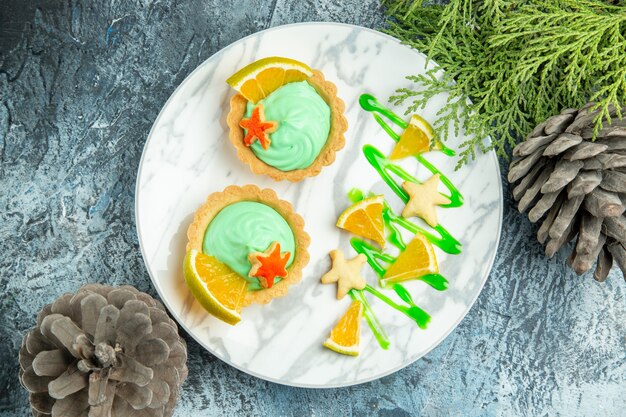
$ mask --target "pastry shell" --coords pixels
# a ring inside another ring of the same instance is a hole
[[[246,113],[247,101],[239,92],[230,99],[230,110],[227,117],[227,123],[229,127],[229,139],[236,149],[239,159],[250,167],[255,174],[266,175],[277,181],[286,180],[293,182],[299,182],[305,178],[318,175],[324,166],[328,166],[334,162],[336,152],[345,146],[344,134],[348,126],[348,122],[344,116],[345,104],[336,94],[337,88],[332,82],[325,80],[324,76],[319,70],[314,70],[312,76],[306,81],[311,85],[330,107],[331,113],[331,120],[330,129],[327,141],[317,157],[309,167],[302,169],[283,171],[265,163],[255,155],[251,148],[244,144],[244,132],[239,123]]]
[[[279,199],[276,193],[270,189],[261,189],[254,185],[246,185],[242,187],[232,185],[222,191],[211,194],[204,203],[196,212],[187,232],[188,242],[186,247],[187,251],[194,249],[202,252],[202,245],[206,229],[215,216],[226,206],[242,201],[252,201],[262,203],[276,210],[287,222],[293,232],[295,239],[296,251],[293,262],[288,268],[288,275],[270,288],[247,292],[242,307],[255,303],[260,304],[266,304],[276,297],[281,297],[287,294],[289,286],[301,280],[302,270],[309,260],[309,254],[307,249],[310,243],[310,237],[304,230],[304,219],[294,211],[292,206],[289,202]]]

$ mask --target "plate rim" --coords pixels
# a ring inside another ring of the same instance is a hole
[[[180,327],[206,351],[228,365],[240,371],[257,378],[280,385],[300,388],[319,389],[329,389],[356,386],[377,380],[397,372],[411,365],[428,354],[437,347],[455,330],[474,306],[478,297],[482,292],[492,270],[498,252],[501,235],[504,209],[502,183],[500,165],[495,150],[491,149],[488,153],[494,160],[496,168],[497,177],[499,209],[498,223],[495,248],[488,262],[487,272],[480,282],[479,289],[463,313],[445,333],[440,337],[438,341],[420,355],[391,369],[362,380],[344,383],[317,385],[286,381],[262,375],[233,363],[209,347],[192,332],[187,327],[173,311],[151,271],[144,248],[138,214],[138,205],[140,189],[139,185],[147,149],[153,137],[154,131],[164,113],[164,111],[182,87],[213,58],[222,54],[232,46],[255,36],[275,30],[301,26],[337,26],[346,28],[363,30],[385,38],[408,48],[416,53],[424,55],[424,53],[410,47],[391,35],[366,27],[346,23],[321,21],[306,21],[275,26],[250,34],[234,41],[208,57],[186,76],[182,82],[175,88],[161,108],[151,127],[143,147],[136,175],[134,202],[135,228],[143,262],[152,284],[169,313],[176,321]],[[484,138],[491,143],[491,137]],[[436,65],[438,65],[434,60],[430,60]]]

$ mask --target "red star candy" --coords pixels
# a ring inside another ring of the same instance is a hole
[[[248,275],[252,277],[258,278],[260,285],[264,288],[271,288],[276,277],[285,278],[288,273],[286,269],[286,265],[290,257],[290,252],[285,252],[281,254],[280,249],[280,243],[275,241],[263,252],[251,252],[248,257],[252,265]]]
[[[271,142],[269,135],[277,129],[278,123],[274,121],[266,121],[264,111],[263,105],[259,104],[253,109],[251,117],[248,119],[242,119],[240,122],[240,126],[245,129],[247,129],[247,133],[244,139],[245,146],[251,146],[256,139],[266,151],[269,147]]]

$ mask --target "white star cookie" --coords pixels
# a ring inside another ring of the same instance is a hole
[[[360,272],[367,259],[364,254],[360,254],[354,258],[346,260],[341,250],[334,250],[329,253],[332,263],[332,269],[321,277],[322,284],[337,283],[337,299],[341,299],[352,289],[362,290],[366,285],[365,279],[361,276]]]
[[[402,212],[402,217],[406,218],[416,216],[421,218],[432,227],[437,226],[438,220],[436,210],[436,206],[450,203],[450,199],[442,195],[438,192],[438,187],[440,179],[440,175],[437,173],[421,184],[405,181],[402,185],[405,191],[409,194],[410,198]]]

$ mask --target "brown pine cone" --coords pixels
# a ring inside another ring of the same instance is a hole
[[[37,317],[37,325],[24,337],[19,354],[20,366],[20,382],[29,391],[31,408],[34,416],[91,417],[115,417],[138,416],[152,417],[171,416],[178,397],[180,387],[187,375],[186,361],[187,357],[186,344],[178,334],[177,326],[168,316],[163,306],[150,296],[130,286],[113,287],[96,284],[82,286],[75,294],[67,293],[42,309]]]
[[[624,213],[626,204],[626,106],[621,111],[624,118],[620,119],[615,108],[611,108],[611,125],[605,123],[598,133],[596,140],[592,142],[594,122],[599,110],[592,110],[594,103],[588,103],[580,109],[567,109],[538,125],[513,151],[514,159],[510,165],[508,179],[511,184],[517,183],[513,190],[513,196],[521,213],[529,209],[528,216],[532,223],[542,220],[537,235],[539,242],[545,245],[546,256],[551,257],[566,243],[576,238],[576,245],[568,260],[569,265],[579,275],[589,270],[596,263],[594,278],[599,281],[605,281],[614,261],[621,270],[626,280],[626,217]]]

